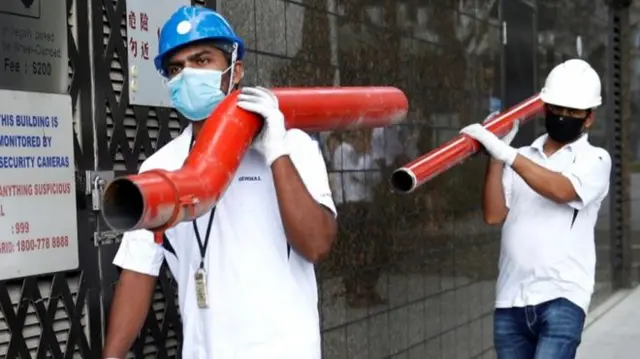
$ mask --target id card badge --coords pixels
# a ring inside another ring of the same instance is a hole
[[[206,273],[203,268],[199,268],[195,273],[195,282],[196,296],[198,307],[202,309],[208,308],[207,283],[206,278]]]

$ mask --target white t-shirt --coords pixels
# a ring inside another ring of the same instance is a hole
[[[375,187],[379,182],[381,178],[379,171],[379,167],[375,162],[370,154],[359,154],[350,143],[342,142],[336,149],[333,154],[332,163],[334,172],[332,176],[334,199],[337,204],[341,204],[347,202],[369,202],[373,201]]]
[[[192,222],[183,222],[165,232],[175,254],[154,243],[152,231],[140,230],[125,233],[122,243],[114,260],[114,264],[125,269],[156,276],[165,258],[178,284],[184,343],[182,357],[200,359],[321,359],[317,289],[314,266],[288,246],[281,219],[271,171],[260,154],[250,149],[243,159],[236,174],[216,208],[205,260],[209,305],[208,309],[200,309],[197,304],[194,275],[199,266],[201,257]],[[316,142],[301,130],[288,130],[287,135],[290,157],[311,195],[320,203],[336,213],[329,186],[325,164]],[[175,170],[181,168],[188,154],[192,133],[190,125],[185,131],[146,160],[141,167],[140,172],[156,169]],[[200,236],[204,242],[209,218],[209,212],[197,220]]]
[[[496,303],[497,308],[520,307],[538,304],[561,297],[568,299],[587,312],[594,287],[596,256],[594,237],[594,229],[602,201],[608,193],[611,167],[611,158],[606,150],[591,145],[585,135],[573,143],[565,146],[548,158],[542,150],[547,137],[545,134],[528,146],[519,149],[519,154],[550,170],[560,172],[570,180],[580,199],[566,204],[559,204],[543,197],[534,191],[510,168],[506,166],[503,176],[506,203],[509,211],[502,230],[501,248]]]
[[[392,166],[397,156],[403,154],[404,150],[403,146],[400,140],[400,136],[399,132],[400,130],[399,126],[392,126],[388,127],[382,127],[374,128],[372,132],[372,139],[371,143],[373,160],[383,160],[386,166]]]
[[[373,129],[371,147],[372,145],[372,155],[375,161],[383,160],[386,166],[392,166],[400,154],[411,159],[419,156],[418,143],[420,133],[418,128],[412,125],[395,125],[392,126]]]

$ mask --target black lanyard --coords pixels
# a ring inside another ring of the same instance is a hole
[[[215,207],[211,209],[211,211],[206,231],[206,234],[204,242],[202,240],[198,229],[197,222],[196,218],[193,222],[194,233],[198,242],[198,244],[201,256],[200,267],[202,269],[204,269],[204,263],[209,240],[216,208]],[[189,148],[189,153],[194,145],[195,140],[195,136],[192,135],[191,142]]]

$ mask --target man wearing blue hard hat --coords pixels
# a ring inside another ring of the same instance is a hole
[[[122,271],[114,296],[104,350],[104,358],[124,358],[144,324],[162,263],[166,262],[178,285],[178,297],[183,329],[182,358],[243,359],[321,359],[317,288],[313,264],[323,259],[329,252],[336,234],[336,214],[324,161],[316,142],[300,130],[286,130],[276,97],[267,89],[260,87],[244,87],[238,98],[238,107],[263,116],[265,123],[262,132],[258,135],[216,208],[191,223],[181,223],[165,232],[164,244],[156,244],[151,231],[138,230],[125,233],[114,262]],[[242,61],[246,49],[222,15],[206,8],[186,6],[174,13],[162,28],[155,65],[167,81],[174,107],[191,122],[181,134],[144,161],[139,172],[155,169],[176,170],[182,166],[207,117],[224,97],[239,85],[244,72]]]

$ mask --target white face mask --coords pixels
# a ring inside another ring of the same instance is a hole
[[[192,121],[200,121],[206,119],[223,99],[226,95],[221,89],[222,76],[233,67],[231,66],[224,71],[205,69],[184,68],[179,74],[167,83],[169,89],[172,102],[177,111],[178,111],[188,119]]]

